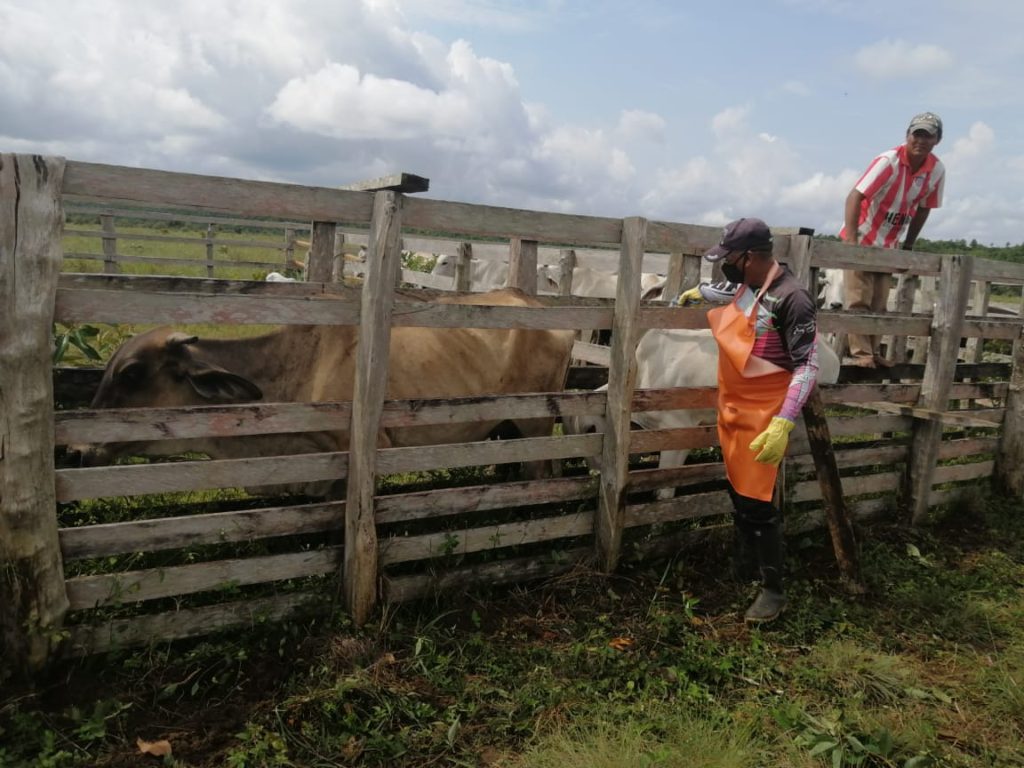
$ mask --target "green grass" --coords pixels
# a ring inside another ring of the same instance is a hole
[[[1024,504],[981,498],[970,516],[952,508],[921,530],[880,523],[861,532],[868,597],[852,599],[840,591],[824,532],[791,540],[787,582],[791,606],[776,625],[747,629],[740,620],[751,590],[724,580],[727,543],[716,540],[667,562],[626,564],[614,578],[580,570],[541,584],[492,591],[483,586],[411,605],[386,607],[358,631],[341,614],[327,623],[263,625],[210,638],[67,663],[34,691],[7,690],[0,699],[0,765],[137,766],[135,738],[170,740],[176,766],[498,766],[532,768],[617,765],[762,767],[831,766],[998,768],[1024,765]]]

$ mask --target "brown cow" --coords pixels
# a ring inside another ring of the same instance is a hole
[[[239,339],[202,339],[164,327],[143,333],[124,343],[110,359],[91,407],[95,408],[160,407],[238,403],[254,401],[287,402],[351,401],[353,393],[357,328],[350,326],[285,326],[263,336]],[[446,398],[492,394],[561,391],[565,385],[574,334],[571,330],[440,328],[398,327],[392,329],[387,399]],[[337,431],[90,446],[82,451],[84,465],[103,464],[122,454],[167,455],[187,451],[205,453],[216,459],[349,450],[349,430]],[[409,446],[466,442],[486,439],[500,422],[499,420],[389,429],[381,436],[380,445]],[[504,289],[482,294],[437,298],[437,303],[519,306],[545,306],[517,289]],[[551,435],[552,419],[528,419],[514,423],[524,437]],[[535,476],[540,467],[530,467]]]

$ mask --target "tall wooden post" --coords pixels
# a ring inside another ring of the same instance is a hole
[[[619,558],[624,524],[625,494],[628,477],[631,404],[636,375],[635,351],[638,339],[638,314],[647,219],[633,217],[624,219],[612,333],[606,415],[607,425],[604,439],[597,516],[594,527],[596,552],[599,566],[606,572],[614,571]]]
[[[294,228],[288,227],[285,230],[284,263],[284,269],[290,269],[294,260],[294,250],[295,246],[296,232]]]
[[[577,263],[577,257],[574,249],[564,249],[559,251],[559,277],[558,281],[559,289],[559,295],[564,296],[569,296],[572,292],[572,285],[574,273]]]
[[[1012,352],[1012,368],[1006,401],[1006,405],[995,466],[994,479],[997,490],[1013,498],[1024,498],[1024,324],[1020,333],[1013,343]],[[1022,300],[1018,316],[1024,318],[1024,288],[1022,288]]]
[[[54,483],[54,433],[52,377],[53,319],[57,282],[63,254],[61,240],[63,221],[61,194],[65,163],[63,158],[28,155],[0,154],[0,415],[0,682],[13,671],[25,672],[39,668],[47,661],[58,641],[57,635],[68,607],[58,537]]]
[[[102,249],[104,256],[104,264],[103,262],[104,273],[111,274],[115,274],[120,272],[117,256],[117,236],[113,214],[100,214],[102,234]]]
[[[680,252],[672,252],[668,258],[668,265],[662,297],[665,301],[674,301],[682,291],[684,286],[684,254]]]
[[[214,277],[215,269],[214,261],[215,257],[215,239],[217,232],[217,224],[213,223],[209,223],[206,232],[205,244],[206,260],[206,267],[207,277],[211,278]]]
[[[376,464],[379,428],[387,388],[392,317],[397,278],[401,269],[401,194],[390,191],[375,192],[367,255],[367,270],[363,285],[352,411],[345,521],[344,591],[348,608],[356,624],[361,625],[367,620],[376,602],[378,575],[378,545],[374,515],[374,498],[376,487]]]
[[[917,276],[906,273],[900,273],[897,278],[895,312],[903,314],[912,312],[915,294],[918,288],[919,280]],[[891,344],[887,350],[887,358],[895,363],[907,363],[907,356],[908,336],[893,336]]]
[[[306,281],[311,282],[330,282],[334,256],[336,224],[332,222],[314,221],[312,227],[311,242],[306,271]]]
[[[455,292],[466,293],[471,292],[472,284],[472,244],[468,242],[460,242],[458,248],[456,259],[455,280]]]
[[[536,240],[525,240],[515,237],[510,240],[508,286],[518,288],[530,295],[537,295],[537,266],[538,244]]]
[[[922,409],[943,412],[948,409],[949,396],[958,359],[962,329],[969,296],[973,257],[968,255],[943,256],[940,278],[940,291],[936,301],[929,341],[928,360],[922,382],[918,405]],[[912,522],[916,524],[922,521],[928,511],[932,482],[942,436],[942,423],[937,419],[915,420],[908,467],[907,500]]]

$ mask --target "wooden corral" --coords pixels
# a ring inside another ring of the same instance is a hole
[[[692,284],[702,252],[719,240],[720,229],[669,222],[545,213],[408,197],[393,191],[363,192],[199,176],[18,155],[0,155],[0,300],[5,314],[0,347],[0,529],[5,579],[0,583],[4,652],[35,667],[56,654],[78,655],[282,618],[301,610],[328,610],[337,591],[357,621],[365,621],[377,602],[405,600],[481,582],[506,583],[556,573],[586,559],[612,571],[622,557],[672,551],[696,524],[727,521],[730,508],[721,464],[713,459],[673,469],[636,469],[629,456],[671,449],[715,447],[715,428],[631,431],[631,412],[715,406],[713,387],[634,391],[634,349],[644,328],[706,328],[705,311],[639,301],[641,270],[663,267],[677,284]],[[1021,320],[964,316],[972,281],[1024,284],[1024,266],[971,259],[858,247],[793,234],[776,237],[776,255],[810,284],[815,268],[843,266],[938,277],[941,293],[934,314],[862,315],[822,312],[823,332],[858,332],[927,339],[927,365],[902,362],[888,372],[852,371],[848,382],[824,389],[825,404],[847,406],[828,420],[845,495],[855,516],[897,510],[918,521],[930,507],[956,499],[960,483],[996,477],[999,487],[1018,496],[1024,489]],[[358,389],[352,403],[261,403],[164,409],[54,410],[50,327],[59,323],[359,325]],[[110,274],[58,274],[62,206],[85,199],[100,205],[187,209],[196,215],[308,222],[333,240],[340,225],[366,231],[368,276],[359,289],[325,281],[286,283]],[[508,328],[613,329],[610,350],[579,345],[577,354],[607,365],[608,390],[475,397],[446,401],[385,401],[382,383],[391,326]],[[546,297],[542,308],[415,304],[394,291],[401,277],[399,250],[410,245],[411,232],[445,232],[456,246],[485,238],[503,241],[512,285],[529,289],[539,255],[617,248],[618,295],[615,301],[585,300],[566,295]],[[350,452],[55,469],[54,451],[68,445],[320,431],[334,427],[351,428]],[[606,433],[490,441],[419,448],[379,448],[381,427],[554,416],[604,415]],[[397,490],[381,480],[401,473],[602,456],[600,476],[581,471],[547,479]],[[802,430],[796,431],[786,463],[784,496],[793,526],[821,524],[821,494]],[[161,495],[220,488],[246,488],[253,494],[233,508],[175,514],[160,511]],[[98,523],[65,513],[84,500],[151,495],[152,504],[141,518]],[[345,500],[260,499],[257,487],[348,478]],[[961,339],[1002,339],[1013,344],[1013,365],[958,362]],[[676,498],[651,501],[650,490],[679,486]]]

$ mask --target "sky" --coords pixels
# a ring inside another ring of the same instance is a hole
[[[1024,243],[1024,3],[1019,0],[718,0],[698,3],[687,0],[187,0],[0,0],[0,152],[57,154],[75,160],[330,187],[404,171],[430,178],[430,198],[571,213],[719,225],[742,216],[759,216],[775,227],[813,227],[818,233],[837,234],[847,193],[874,156],[901,143],[912,115],[929,110],[942,116],[945,134],[936,151],[947,167],[945,204],[932,214],[921,236],[997,245]]]

